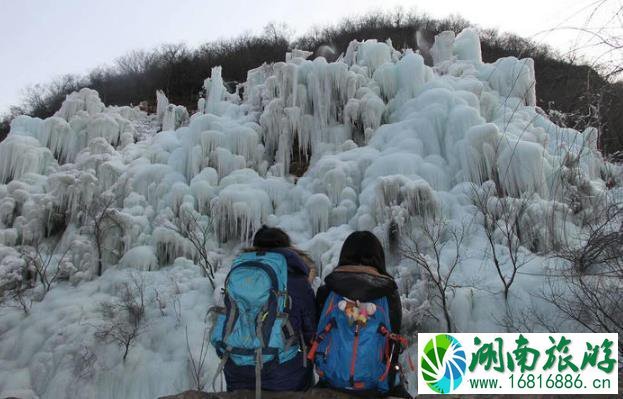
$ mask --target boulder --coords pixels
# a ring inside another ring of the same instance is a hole
[[[327,389],[312,389],[306,392],[262,392],[262,399],[290,399],[309,398],[332,399],[346,399],[353,398],[353,396],[343,393]],[[161,399],[255,399],[255,391],[243,391],[216,393],[212,393],[190,390],[179,394],[158,398]]]

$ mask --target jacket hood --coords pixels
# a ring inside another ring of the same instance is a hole
[[[333,291],[340,295],[353,300],[368,301],[391,295],[397,290],[397,285],[391,277],[381,274],[375,267],[359,265],[346,265],[339,266],[325,278],[326,285]]]
[[[286,258],[287,265],[289,270],[295,273],[305,275],[303,276],[308,276],[309,272],[309,268],[305,261],[292,249],[288,248],[260,248],[252,247],[244,250],[244,252],[262,252],[260,251],[278,253],[282,255]]]

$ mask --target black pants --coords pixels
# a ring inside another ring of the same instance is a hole
[[[304,391],[308,389],[312,386],[314,381],[313,366],[310,362],[307,362],[307,367],[303,368],[303,355],[300,351],[294,358],[281,364],[276,362],[264,365],[261,375],[261,380],[262,390],[271,391]],[[255,366],[237,366],[230,358],[227,362],[224,368],[224,372],[227,385],[227,391],[244,390],[255,390]]]

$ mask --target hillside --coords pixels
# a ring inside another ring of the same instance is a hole
[[[152,50],[137,50],[118,58],[113,66],[96,68],[85,77],[66,75],[46,85],[35,86],[28,91],[22,109],[28,115],[43,118],[53,115],[64,100],[66,95],[83,87],[95,89],[106,104],[122,106],[147,101],[154,106],[154,92],[161,88],[172,102],[194,110],[204,80],[214,66],[223,66],[224,77],[231,91],[236,83],[245,81],[248,70],[267,62],[281,61],[285,52],[293,48],[303,49],[332,60],[345,51],[352,40],[375,39],[382,41],[390,39],[397,49],[411,48],[421,52],[427,65],[432,65],[432,59],[428,51],[435,35],[448,29],[457,33],[471,24],[457,17],[439,20],[415,14],[398,12],[385,14],[370,14],[357,19],[346,19],[336,25],[314,30],[291,42],[291,35],[279,25],[269,24],[261,36],[245,35],[232,39],[206,43],[196,49],[190,49],[182,44],[168,44]],[[484,62],[493,62],[499,58],[510,56],[521,58],[530,57],[535,63],[537,95],[537,105],[546,111],[560,112],[559,123],[580,130],[590,126],[598,127],[600,132],[600,147],[607,155],[623,150],[623,116],[617,111],[623,107],[623,85],[619,82],[608,82],[591,67],[564,58],[545,46],[511,34],[502,34],[490,29],[481,29],[482,54]],[[9,123],[0,123],[0,141],[8,133]]]
[[[97,91],[85,88],[69,95],[51,118],[16,117],[0,150],[0,396],[51,398],[155,398],[210,384],[217,364],[213,350],[202,345],[212,323],[206,312],[218,300],[231,260],[263,223],[281,227],[313,259],[322,278],[336,265],[342,241],[354,230],[370,230],[384,242],[390,273],[396,278],[402,296],[404,329],[415,351],[415,331],[620,331],[621,276],[622,166],[607,162],[598,148],[597,130],[589,126],[581,132],[556,125],[538,106],[535,62],[529,58],[504,57],[488,64],[483,58],[477,30],[439,33],[430,48],[431,67],[413,49],[397,50],[390,41],[351,41],[342,57],[331,62],[300,49],[286,52],[284,60],[250,69],[237,92],[226,90],[227,68],[214,67],[203,84],[204,94],[190,112],[160,91],[153,115],[131,106],[106,105]],[[190,362],[208,358],[200,372],[193,374]],[[575,289],[578,279],[591,290],[588,298]]]

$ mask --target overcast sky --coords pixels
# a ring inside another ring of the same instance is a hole
[[[576,39],[577,33],[568,31],[546,34],[538,32],[564,25],[581,24],[589,5],[596,2],[588,0],[523,0],[514,2],[506,1],[462,0],[404,1],[394,0],[309,0],[305,1],[281,0],[177,0],[0,0],[0,55],[0,113],[6,111],[10,105],[18,103],[25,86],[49,81],[53,77],[67,73],[85,73],[98,65],[109,64],[117,57],[133,49],[149,49],[162,43],[185,42],[191,46],[215,39],[232,37],[245,32],[259,32],[269,22],[285,22],[299,35],[313,27],[336,23],[343,17],[354,16],[381,9],[391,10],[401,5],[405,10],[413,9],[434,17],[445,17],[451,14],[457,14],[482,27],[490,27],[534,38],[565,52]]]

